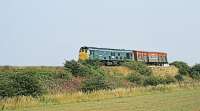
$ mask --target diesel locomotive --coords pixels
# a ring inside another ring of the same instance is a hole
[[[88,47],[81,47],[79,53],[79,59],[80,61],[91,60],[98,60],[105,64],[106,65],[118,65],[123,62],[126,61],[138,61],[143,62],[150,65],[157,65],[162,66],[166,64],[168,64],[167,55],[167,53],[161,52],[152,52],[140,51],[134,50],[116,49],[106,48]]]

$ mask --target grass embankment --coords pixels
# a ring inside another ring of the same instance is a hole
[[[4,99],[0,101],[0,108],[6,110],[23,110],[32,111],[30,110],[37,111],[43,110],[50,111],[58,111],[62,110],[69,111],[99,110],[100,111],[131,110],[135,109],[136,110],[149,110],[148,107],[152,110],[171,110],[175,111],[180,109],[189,111],[188,108],[192,111],[196,108],[199,108],[200,100],[200,87],[199,83],[190,83],[185,84],[181,84],[181,88],[179,84],[168,85],[164,85],[144,87],[139,87],[126,89],[104,90],[97,91],[90,93],[84,93],[80,92],[72,93],[65,93],[53,95],[45,95],[38,98],[26,97],[16,97],[12,98]],[[188,107],[183,107],[184,105],[188,105]],[[173,104],[172,109],[170,108]]]
[[[151,67],[153,74],[159,76],[170,76],[168,75],[172,76],[175,76],[179,74],[179,72],[178,68],[177,68],[174,66],[170,66],[168,67]]]
[[[56,67],[50,66],[38,66],[22,67],[15,67],[7,66],[9,67],[2,66],[4,67],[0,67],[0,72],[18,72],[23,70],[42,71],[51,72],[60,71],[64,71],[64,67],[58,66],[59,67],[54,66]],[[125,76],[133,72],[134,71],[129,68],[125,66],[102,66],[102,68],[106,73],[111,75],[120,74],[125,75]],[[149,67],[151,68],[154,75],[163,76],[169,75],[174,76],[178,74],[178,68],[174,67],[176,66],[162,67],[158,67],[158,66],[156,67]]]
[[[158,76],[170,76],[168,75],[173,76],[178,75],[179,71],[178,73],[178,68],[174,67],[176,66],[162,67],[157,66],[155,67],[149,67],[152,69],[153,75]],[[105,66],[101,68],[104,70],[105,70],[105,72],[111,75],[120,74],[127,76],[128,75],[132,73],[133,72],[135,71],[130,69],[130,68],[123,66]]]
[[[161,110],[168,111],[199,111],[200,107],[200,88],[190,84],[186,86],[180,87],[176,85],[171,85],[163,87],[164,86],[150,87],[144,88],[122,89],[118,89],[110,91],[99,91],[88,94],[89,93],[80,93],[82,92],[72,94],[58,95],[51,96],[49,95],[39,99],[27,98],[26,97],[17,99],[15,100],[19,102],[23,100],[24,103],[21,103],[20,106],[14,108],[15,110],[34,111],[42,111],[40,110],[47,111],[87,111],[120,111],[124,110],[128,111],[137,110],[141,110],[163,111]],[[26,107],[32,103],[33,107]],[[19,105],[17,102],[15,105]]]

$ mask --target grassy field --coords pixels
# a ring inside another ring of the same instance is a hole
[[[196,88],[194,89],[185,89],[173,90],[169,92],[165,92],[159,91],[155,92],[155,91],[147,93],[145,93],[141,95],[130,96],[109,98],[105,99],[78,102],[57,104],[47,104],[40,106],[20,109],[20,111],[71,111],[134,111],[184,111],[200,111],[200,88]]]

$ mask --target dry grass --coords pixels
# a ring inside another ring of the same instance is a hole
[[[38,106],[40,104],[37,99],[30,96],[18,96],[20,97],[16,97],[8,98],[0,100],[0,110],[3,110],[8,108],[9,109],[17,109],[25,107],[29,107]]]
[[[157,66],[155,67],[149,67],[151,68],[154,75],[159,76],[165,76],[169,75],[170,76],[174,76],[178,74],[178,68],[174,67],[176,66],[162,67]],[[104,72],[106,72],[111,75],[117,74],[121,74],[126,76],[127,75],[135,71],[133,70],[132,70],[127,67],[123,66],[103,66],[102,69],[106,71]]]
[[[151,67],[153,74],[159,76],[168,76],[166,75],[174,76],[178,74],[178,68],[174,67],[176,66],[162,67],[157,67],[159,66],[155,67]]]
[[[122,74],[126,76],[127,75],[133,72],[134,71],[128,68],[129,67],[121,66],[103,66],[102,69],[107,73],[111,75],[118,74]]]
[[[16,72],[31,71],[38,71],[49,72],[53,72],[64,71],[64,67],[58,66],[0,66],[0,72],[11,72],[9,73]]]

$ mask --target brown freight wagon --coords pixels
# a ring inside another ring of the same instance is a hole
[[[168,63],[167,58],[167,53],[161,52],[153,52],[139,51],[134,50],[133,52],[134,58],[136,61],[144,62],[151,65],[161,65],[161,66]]]
[[[143,62],[147,63],[148,61],[148,52],[142,51],[135,51],[134,49],[133,53],[135,62],[136,61]]]

